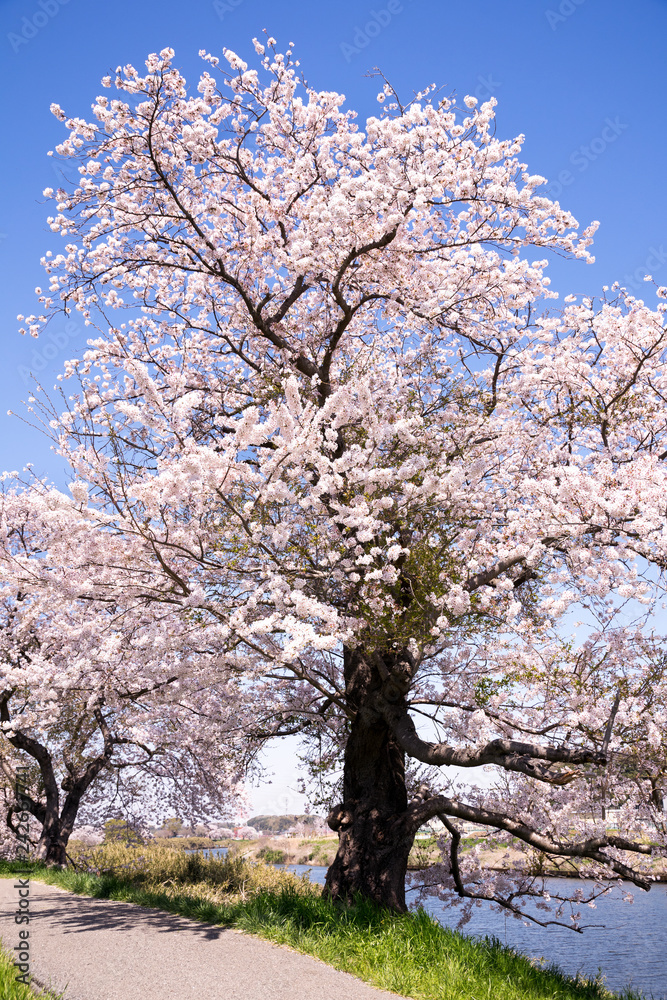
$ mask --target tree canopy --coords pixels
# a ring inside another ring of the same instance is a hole
[[[65,864],[67,843],[81,810],[99,825],[110,810],[136,821],[162,812],[176,802],[193,821],[203,816],[221,817],[238,796],[237,782],[246,759],[235,720],[224,710],[228,690],[212,684],[206,666],[211,654],[196,643],[188,649],[187,623],[165,610],[157,617],[139,606],[97,601],[79,579],[79,598],[70,598],[66,588],[67,564],[52,561],[59,537],[68,530],[67,510],[44,504],[37,491],[7,491],[0,499],[3,533],[0,549],[0,722],[2,726],[0,761],[8,826],[16,831],[16,816],[25,811],[33,817],[40,832],[35,845],[36,855],[50,863]],[[202,673],[206,675],[207,698],[201,697]],[[207,700],[215,699],[214,715],[207,714]]]
[[[70,133],[56,152],[79,163],[79,186],[55,192],[51,229],[69,242],[43,259],[50,287],[41,293],[42,316],[26,316],[24,330],[36,335],[58,310],[79,310],[93,333],[85,353],[65,366],[62,404],[38,391],[32,401],[72,470],[71,497],[38,485],[43,501],[67,512],[68,530],[53,546],[73,598],[85,587],[97,600],[180,617],[213,655],[209,679],[240,678],[231,696],[249,747],[283,734],[303,733],[315,771],[342,764],[345,774],[328,822],[339,835],[339,852],[327,876],[327,892],[346,899],[357,891],[402,910],[407,857],[418,827],[437,815],[446,828],[439,892],[492,900],[517,912],[517,891],[542,894],[528,870],[496,878],[460,852],[460,821],[478,822],[528,850],[584,862],[599,880],[622,876],[647,889],[653,854],[664,853],[664,655],[654,612],[663,594],[665,557],[665,302],[654,308],[614,287],[601,300],[571,295],[558,310],[545,271],[548,253],[588,260],[592,233],[539,191],[544,181],[519,160],[522,140],[495,136],[494,100],[457,102],[428,88],[406,103],[382,80],[377,114],[360,127],[339,93],[315,91],[298,77],[291,52],[255,41],[257,69],[225,49],[226,70],[213,55],[191,94],[169,48],[147,58],[145,75],[128,65],[102,83],[118,95],[97,97],[90,122],[53,108]],[[460,788],[450,775],[450,768],[492,769],[480,787]],[[619,806],[618,832],[608,832],[604,809]],[[405,758],[434,770],[406,775]]]

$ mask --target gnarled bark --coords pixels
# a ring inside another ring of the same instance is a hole
[[[325,893],[336,899],[350,900],[358,893],[394,910],[405,911],[405,881],[408,857],[415,836],[409,822],[404,753],[387,723],[375,707],[376,697],[386,683],[382,661],[376,656],[365,656],[363,651],[346,650],[344,663],[347,701],[354,713],[344,759],[343,801],[332,810],[328,818],[329,826],[339,834],[339,847],[336,857],[327,874]]]
[[[600,764],[606,754],[581,748],[553,747],[499,739],[474,750],[453,748],[443,744],[430,744],[420,738],[408,713],[406,697],[413,668],[409,653],[383,654],[358,649],[344,651],[345,692],[352,719],[344,760],[343,801],[329,813],[328,825],[340,835],[337,855],[326,876],[325,893],[334,898],[350,901],[357,894],[397,911],[405,911],[405,880],[409,855],[418,826],[438,815],[451,832],[450,817],[478,823],[507,832],[551,856],[591,860],[604,865],[646,890],[650,884],[646,878],[606,851],[610,848],[650,855],[652,848],[609,835],[578,843],[560,842],[503,813],[489,811],[443,795],[432,795],[409,804],[405,780],[405,753],[430,764],[456,764],[470,767],[492,762],[510,771],[519,771],[553,786],[568,783],[578,772],[553,770],[553,765]],[[458,854],[459,835],[454,831],[454,854]],[[458,880],[457,887],[462,896],[471,896]],[[457,869],[457,858],[453,858],[453,870]]]

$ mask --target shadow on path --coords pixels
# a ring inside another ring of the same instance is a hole
[[[325,997],[347,1000],[396,1000],[396,995],[381,991],[317,960],[226,927],[196,921],[129,903],[78,896],[61,889],[31,879],[29,937],[31,974],[36,982],[64,994],[64,1000],[256,1000],[321,1000]],[[18,897],[13,878],[0,879],[0,932],[5,949],[11,950],[19,942],[14,919]]]

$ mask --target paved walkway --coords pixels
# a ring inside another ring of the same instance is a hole
[[[397,995],[380,991],[317,960],[227,928],[198,922],[132,904],[82,897],[31,879],[29,887],[31,973],[35,982],[59,992],[65,990],[64,1000],[232,1000],[397,1000]],[[9,950],[19,943],[18,931],[26,926],[13,923],[19,895],[13,879],[1,878],[0,883],[0,934],[4,947]]]

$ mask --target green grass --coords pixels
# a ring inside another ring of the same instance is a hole
[[[348,907],[322,899],[317,888],[293,875],[239,858],[207,859],[196,855],[184,860],[182,853],[159,848],[152,852],[98,853],[98,862],[106,856],[106,866],[98,864],[96,871],[53,870],[34,864],[31,876],[80,894],[132,902],[196,919],[231,926],[317,957],[380,988],[419,1000],[608,1000],[619,995],[608,992],[601,982],[569,977],[554,967],[541,968],[495,939],[475,939],[444,928],[423,912],[397,915],[362,900]],[[12,863],[0,862],[0,874],[11,874]],[[627,992],[624,1000],[636,1000],[640,994]]]
[[[268,847],[264,847],[258,852],[257,857],[260,860],[272,865],[281,865],[286,863],[286,855],[285,851]]]
[[[10,952],[4,948],[0,948],[0,1000],[39,1000],[57,1000],[55,994],[40,992],[22,983],[16,981],[17,970],[13,963],[14,959]]]
[[[17,983],[15,979],[17,974],[17,970],[13,963],[13,959],[8,951],[3,948],[0,951],[0,997],[3,1000],[34,1000],[35,995],[30,988],[22,983]]]

